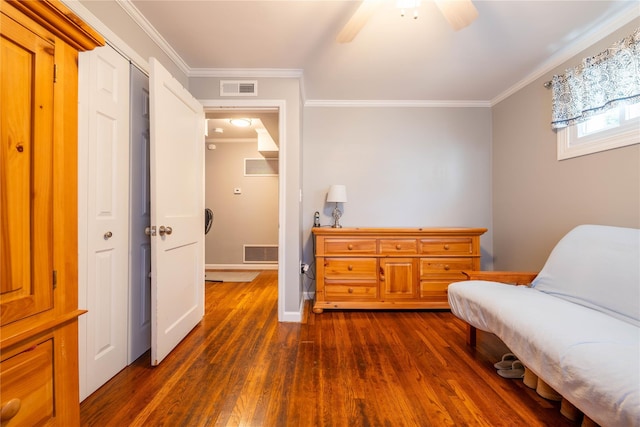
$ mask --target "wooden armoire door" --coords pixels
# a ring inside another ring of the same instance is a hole
[[[4,325],[52,308],[53,282],[52,219],[53,199],[52,193],[53,151],[53,106],[54,44],[26,28],[2,13],[1,20],[2,35],[0,42],[2,65],[0,80],[1,143],[0,148],[0,233],[3,237],[0,252],[0,324]]]

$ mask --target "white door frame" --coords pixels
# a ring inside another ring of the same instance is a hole
[[[279,196],[278,203],[278,304],[278,317],[279,321],[283,321],[285,317],[285,288],[284,283],[286,268],[286,255],[285,251],[286,233],[286,202],[287,198],[286,185],[287,168],[286,153],[286,100],[249,100],[227,99],[201,99],[197,100],[204,106],[205,115],[207,111],[215,111],[226,108],[250,109],[255,108],[278,108],[279,136],[279,169],[278,192]]]

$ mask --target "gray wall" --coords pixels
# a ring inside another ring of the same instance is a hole
[[[254,142],[241,142],[215,143],[216,150],[206,150],[205,159],[205,206],[213,210],[215,217],[212,227],[205,240],[205,264],[239,265],[243,264],[243,244],[270,245],[278,245],[278,176],[244,176],[244,158],[264,158],[257,150],[257,141]],[[234,188],[241,188],[241,194],[234,194]]]
[[[614,42],[630,34],[640,23],[636,20],[578,55],[542,78],[532,83],[493,107],[493,217],[495,270],[539,270],[555,244],[565,233],[578,224],[591,223],[635,227],[640,227],[640,146],[636,145],[561,161],[556,160],[556,133],[550,129],[551,105],[551,91],[542,86],[554,74],[562,74],[566,68],[578,65],[582,58],[601,52]]]
[[[491,113],[489,108],[345,108],[307,107],[304,112],[303,185],[304,190],[303,207],[304,261],[310,264],[313,259],[310,235],[314,211],[320,211],[322,225],[330,224],[333,205],[325,202],[328,189],[331,184],[344,184],[347,188],[348,198],[341,221],[344,227],[368,226],[377,227],[457,226],[484,227],[490,229],[481,239],[484,268],[490,268],[492,259],[491,164]]]

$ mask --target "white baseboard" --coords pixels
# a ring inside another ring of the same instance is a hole
[[[278,270],[278,263],[274,264],[205,264],[205,270]]]
[[[279,319],[278,318],[279,322],[300,323],[302,320],[302,312],[295,312],[291,311],[289,312],[284,312],[283,317]]]

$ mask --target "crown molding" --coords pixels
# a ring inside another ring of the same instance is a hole
[[[188,77],[203,77],[226,78],[301,78],[303,74],[303,69],[286,69],[264,68],[241,69],[235,68],[191,68],[188,73]]]
[[[582,36],[553,55],[526,77],[511,87],[494,98],[489,103],[493,106],[535,81],[551,72],[556,68],[620,28],[636,19],[640,17],[640,8],[636,2],[630,2],[629,7],[625,8],[597,27]]]
[[[123,9],[134,21],[160,48],[176,65],[186,76],[189,76],[190,68],[182,58],[146,18],[140,12],[130,0],[117,0],[117,2]]]
[[[347,108],[352,107],[356,108],[369,107],[398,108],[403,108],[407,107],[412,108],[486,108],[491,106],[489,101],[459,100],[319,100],[308,100],[304,102],[304,107],[330,107]]]

